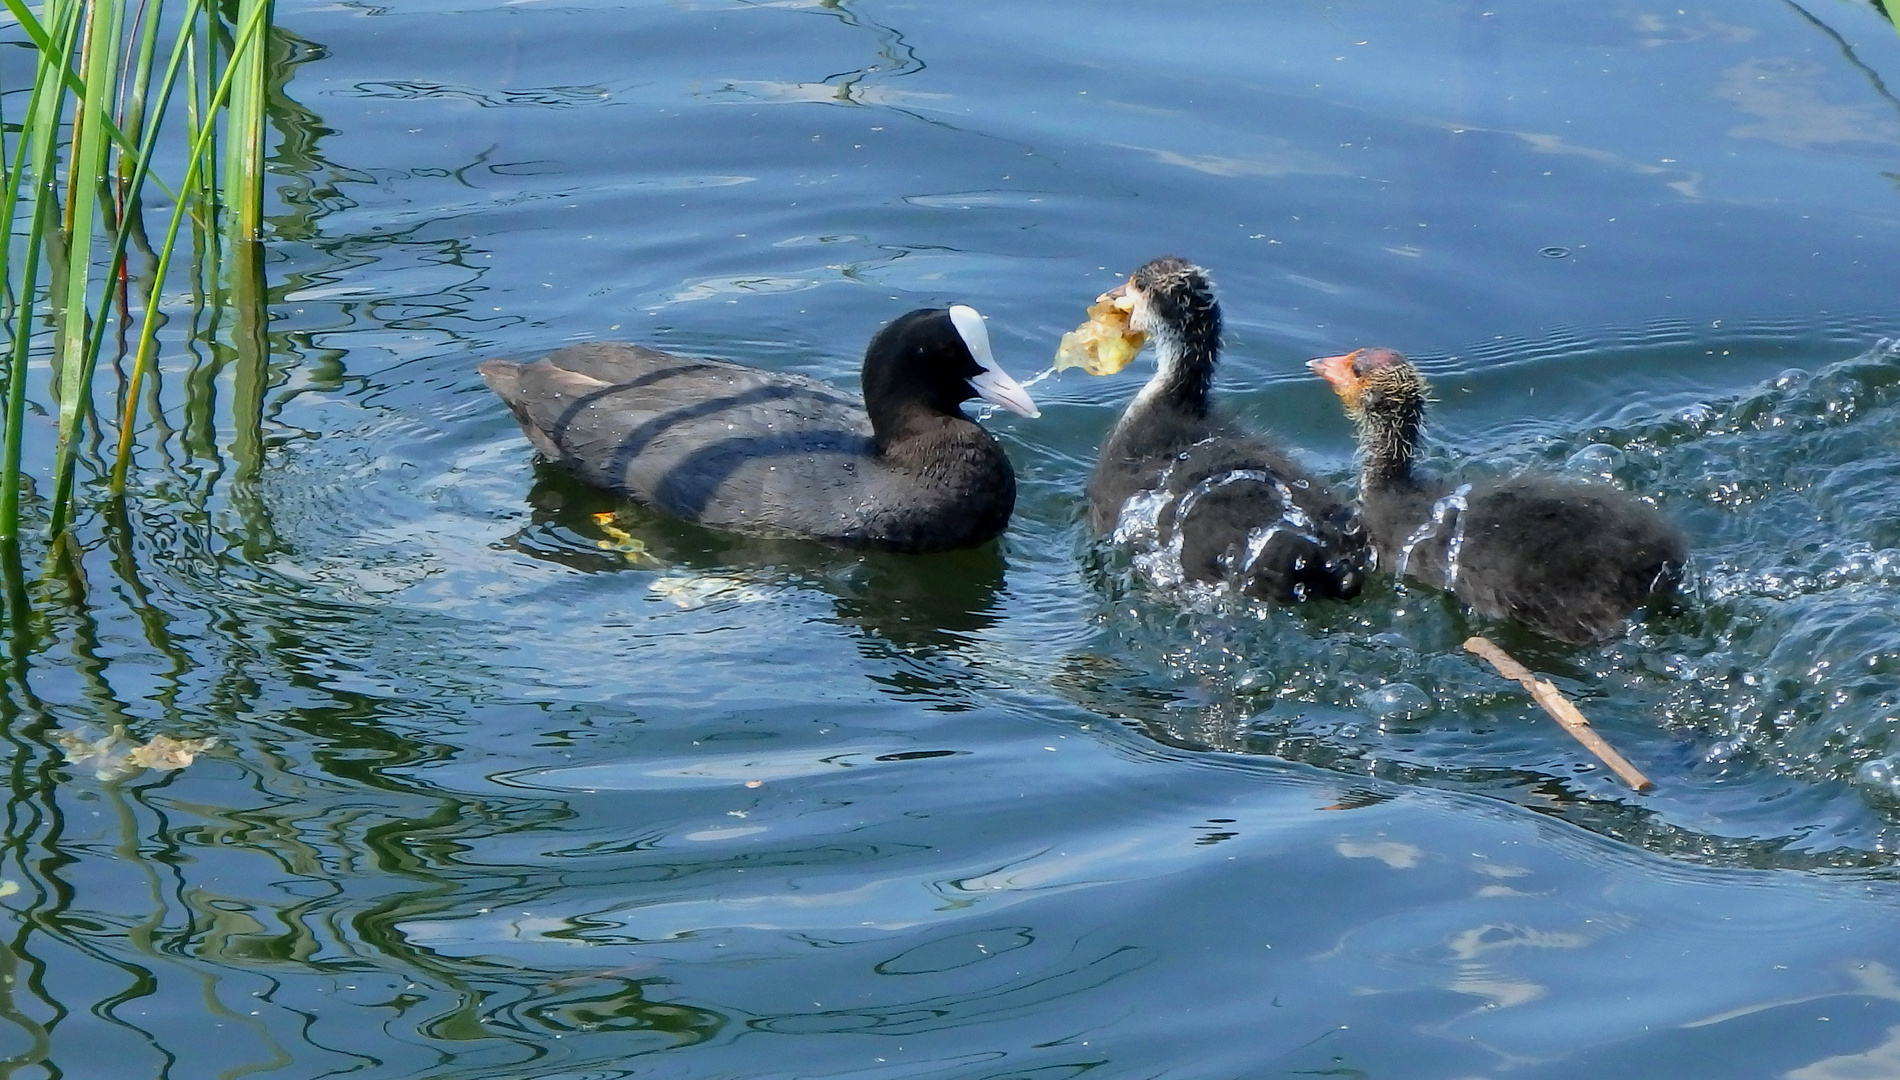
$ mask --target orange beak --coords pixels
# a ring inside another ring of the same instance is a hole
[[[1310,369],[1333,385],[1336,390],[1341,391],[1356,388],[1359,378],[1353,373],[1352,364],[1353,358],[1357,355],[1356,351],[1348,354],[1310,360],[1308,364]]]

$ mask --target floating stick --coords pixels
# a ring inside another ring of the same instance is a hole
[[[1541,707],[1572,735],[1636,790],[1645,792],[1656,785],[1597,734],[1583,714],[1549,682],[1540,680],[1496,644],[1483,636],[1473,636],[1464,643],[1466,650],[1487,660],[1505,677],[1517,681],[1526,688]]]

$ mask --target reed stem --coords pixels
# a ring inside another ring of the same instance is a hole
[[[1,0],[40,55],[18,142],[8,148],[0,131],[0,212],[9,236],[0,257],[0,300],[7,316],[4,428],[0,428],[0,541],[18,540],[23,501],[30,488],[27,421],[36,327],[52,326],[52,339],[38,338],[50,359],[55,412],[48,530],[57,541],[72,526],[85,431],[96,416],[115,415],[121,424],[110,474],[112,491],[122,494],[133,449],[139,393],[155,359],[164,287],[185,218],[193,220],[195,245],[220,261],[224,245],[255,245],[263,230],[262,186],[269,30],[273,0],[236,0],[232,7],[191,0],[181,5],[163,0],[47,0],[37,17],[24,0]],[[130,319],[133,279],[126,271],[126,248],[136,240],[146,250],[142,193],[149,182],[173,197],[171,222],[149,278],[142,279],[142,315],[134,364],[120,387],[116,410],[95,399],[96,374],[116,305],[123,326]],[[263,380],[260,366],[238,391],[261,400],[237,406],[242,457],[258,458]],[[160,142],[181,123],[188,155],[176,192],[154,173]],[[262,365],[262,311],[240,311],[234,332],[240,352]],[[250,252],[248,288],[234,289],[239,306],[264,303],[261,253]],[[171,108],[181,79],[191,87],[184,109]],[[221,129],[227,139],[220,162],[215,144]]]

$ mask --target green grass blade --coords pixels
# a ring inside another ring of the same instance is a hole
[[[35,313],[32,308],[41,258],[55,229],[56,184],[54,180],[60,118],[63,113],[66,85],[58,75],[64,64],[42,54],[22,136],[22,163],[9,182],[15,197],[25,176],[34,177],[32,210],[24,241],[25,261],[22,269],[19,307],[10,323],[12,336],[7,377],[6,426],[0,448],[0,541],[13,542],[18,536],[19,510],[24,485],[23,464],[28,356]],[[70,55],[80,25],[78,5],[58,9],[57,38],[60,55]]]
[[[90,412],[91,385],[97,357],[89,348],[88,299],[99,201],[88,193],[106,173],[106,109],[114,96],[108,89],[117,84],[122,6],[119,0],[88,0],[85,70],[86,92],[75,114],[75,148],[69,171],[72,193],[68,207],[67,269],[55,361],[62,375],[58,402],[59,438],[56,447],[51,533],[62,533],[70,513],[81,424]]]
[[[150,109],[131,174],[126,181],[125,211],[114,238],[109,272],[116,277],[122,268],[126,247],[138,224],[142,186],[149,175],[165,112],[189,51],[191,29],[203,9],[202,0],[189,0],[180,30]],[[142,350],[132,372],[122,401],[120,437],[112,474],[112,489],[115,494],[123,492],[132,431],[136,416],[137,393],[145,372],[144,362],[150,355]],[[95,320],[90,348],[96,356],[101,349],[112,295],[102,297]],[[163,281],[163,259],[150,285],[145,302],[148,311],[158,304]],[[147,86],[135,84],[135,95],[142,101],[150,94]],[[140,71],[149,71],[149,57],[141,57]]]
[[[63,52],[52,52],[52,41],[40,22],[22,0],[4,0],[5,7],[19,20],[22,28],[40,51],[42,56],[62,56],[60,73],[68,88],[77,95],[83,97],[85,93],[85,83],[71,67],[63,62],[64,57],[70,55],[70,50]],[[109,136],[127,153],[134,152],[135,146],[131,138],[108,117],[106,123]]]
[[[51,310],[53,382],[57,411],[50,509],[53,559],[77,553],[68,530],[77,510],[75,492],[86,427],[95,414],[94,385],[115,305],[129,314],[129,283],[123,280],[127,251],[134,240],[153,257],[138,343],[127,383],[112,481],[122,491],[141,391],[152,375],[164,287],[187,215],[195,221],[194,245],[208,261],[222,262],[227,241],[233,247],[231,296],[241,318],[232,331],[243,368],[235,390],[256,402],[234,405],[240,473],[261,469],[261,402],[267,367],[261,251],[264,132],[271,0],[227,0],[235,23],[225,24],[209,0],[188,0],[182,20],[160,10],[166,0],[47,0],[37,19],[24,0],[1,0],[39,50],[33,90],[16,145],[0,144],[0,216],[9,236],[0,257],[0,285],[9,307],[4,428],[0,428],[0,541],[17,542],[28,476],[25,468],[26,408],[36,327],[45,327]],[[147,183],[170,191],[153,170],[163,131],[177,129],[166,121],[181,77],[191,86],[184,135],[189,148],[164,243],[154,252],[145,237],[141,207]],[[179,27],[161,78],[152,82],[163,25]],[[140,15],[128,31],[126,10],[136,5]]]
[[[24,421],[26,409],[26,373],[31,332],[24,324],[29,315],[24,306],[16,322],[9,360],[6,407],[7,424],[4,445],[0,450],[0,542],[11,543],[17,540],[22,483]],[[50,200],[35,199],[24,266],[25,281],[31,282],[37,273],[40,259],[40,240],[49,225]]]
[[[231,66],[235,71],[229,104],[221,201],[225,207],[230,256],[226,281],[236,316],[232,339],[236,354],[232,401],[233,440],[231,450],[237,464],[236,478],[241,485],[261,474],[263,454],[263,399],[267,381],[268,349],[265,282],[261,244],[266,79],[265,54],[268,39],[258,34],[232,56]],[[273,0],[239,0],[239,16],[244,24],[268,21]],[[247,528],[247,535],[257,536],[257,529]]]
[[[156,299],[167,276],[183,221],[189,210],[189,198],[179,198],[175,205],[152,280],[152,301],[147,304],[143,317],[120,432],[120,440],[113,468],[113,487],[122,492],[129,460],[137,388],[152,360],[161,313]],[[181,192],[190,193],[198,188],[200,175],[210,156],[208,152],[216,129],[215,112],[229,96],[237,71],[236,63],[227,66],[218,86],[204,106],[204,122],[198,126],[188,160],[186,174],[180,186]],[[252,47],[261,47],[268,5],[259,5],[249,12],[234,45],[234,54]]]
[[[229,70],[232,75],[228,109],[222,201],[232,219],[232,237],[239,241],[257,240],[262,233],[263,137],[265,102],[265,36],[257,34],[235,42]],[[266,25],[271,13],[272,0],[238,0],[240,26]]]

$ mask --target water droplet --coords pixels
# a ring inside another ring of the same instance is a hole
[[[1430,714],[1435,708],[1434,700],[1423,690],[1412,683],[1396,682],[1360,694],[1356,699],[1358,705],[1382,720],[1414,720]]]
[[[1540,248],[1538,254],[1543,257],[1553,259],[1560,259],[1568,257],[1571,253],[1570,249],[1566,247],[1553,245]]]

